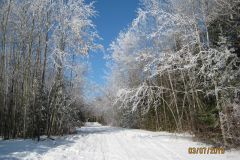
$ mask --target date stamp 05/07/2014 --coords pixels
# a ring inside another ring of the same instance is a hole
[[[189,147],[188,149],[188,153],[191,154],[223,154],[225,153],[225,149],[220,147],[221,148],[207,147]]]

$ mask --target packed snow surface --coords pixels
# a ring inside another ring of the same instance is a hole
[[[0,141],[0,160],[16,160],[20,159],[29,160],[239,160],[240,152],[233,150],[221,155],[196,155],[188,154],[188,147],[208,147],[207,145],[202,143],[193,141],[190,135],[178,134],[172,134],[164,132],[153,132],[140,130],[117,128],[107,126],[103,126],[98,123],[86,123],[85,127],[78,129],[78,133],[79,134],[56,138],[55,140],[47,140],[39,142],[28,140],[18,140]]]

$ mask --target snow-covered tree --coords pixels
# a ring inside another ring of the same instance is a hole
[[[227,4],[221,0],[212,0],[208,1],[202,0],[142,0],[142,6],[138,10],[137,15],[130,26],[124,31],[120,32],[118,37],[110,46],[110,50],[111,54],[108,58],[110,63],[111,72],[108,79],[109,83],[109,88],[115,88],[111,93],[113,102],[112,107],[116,113],[114,118],[119,122],[118,125],[129,127],[144,128],[158,130],[182,131],[187,130],[217,142],[222,141],[225,145],[238,144],[239,140],[236,135],[240,132],[235,132],[232,127],[237,127],[236,122],[239,122],[235,115],[238,111],[236,101],[236,95],[239,91],[239,57],[236,53],[240,45],[236,43],[237,39],[233,33],[239,35],[239,27],[232,28],[229,33],[226,26],[229,22],[232,26],[236,26],[237,22],[233,20],[240,16],[237,15],[239,11],[235,6],[240,4],[236,1],[229,1]],[[220,21],[219,17],[225,17],[227,23]],[[213,130],[218,133],[214,135],[209,135]],[[221,139],[216,135],[221,134]]]
[[[7,139],[19,136],[26,137],[38,137],[42,134],[61,134],[69,129],[78,119],[76,113],[78,115],[83,104],[83,86],[86,69],[86,65],[82,57],[88,54],[90,50],[94,50],[100,47],[94,42],[98,37],[95,27],[92,20],[96,13],[92,3],[86,4],[84,0],[70,0],[66,1],[58,0],[39,0],[33,1],[25,0],[21,1],[17,0],[2,0],[0,4],[1,11],[0,12],[1,23],[0,30],[1,47],[0,56],[0,75],[1,79],[0,86],[0,135]]]

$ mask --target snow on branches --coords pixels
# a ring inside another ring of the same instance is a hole
[[[114,118],[121,119],[125,126],[129,126],[133,123],[135,127],[150,127],[150,129],[184,130],[190,130],[194,132],[208,132],[212,130],[220,130],[225,145],[232,143],[231,140],[236,138],[239,133],[230,131],[232,126],[236,126],[235,121],[240,121],[234,113],[239,113],[239,104],[235,102],[236,92],[239,92],[239,57],[237,53],[238,47],[236,41],[239,39],[234,35],[239,34],[237,28],[231,28],[231,32],[228,34],[228,27],[229,23],[236,25],[237,14],[238,10],[234,5],[239,5],[239,2],[229,0],[228,6],[221,0],[212,0],[208,1],[200,0],[195,0],[191,1],[185,0],[142,0],[142,6],[138,9],[137,16],[127,30],[121,32],[116,40],[110,46],[111,55],[109,56],[111,73],[108,78],[109,84],[109,88],[113,88],[111,96],[113,100],[112,107],[116,110],[117,114]],[[222,22],[222,16],[229,22]],[[228,13],[223,14],[228,9]]]

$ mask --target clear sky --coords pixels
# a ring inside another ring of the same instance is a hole
[[[99,42],[104,46],[105,50],[108,48],[110,43],[117,37],[119,32],[129,26],[136,15],[136,11],[139,4],[139,0],[86,0],[87,4],[88,3],[92,1],[95,1],[95,9],[97,10],[98,14],[94,20],[94,22],[97,28],[99,35],[104,39]],[[104,54],[99,51],[90,54],[89,60],[91,65],[91,70],[89,75],[88,78],[101,85],[105,84],[104,75],[105,72],[107,68],[106,67],[106,62],[104,59]]]

